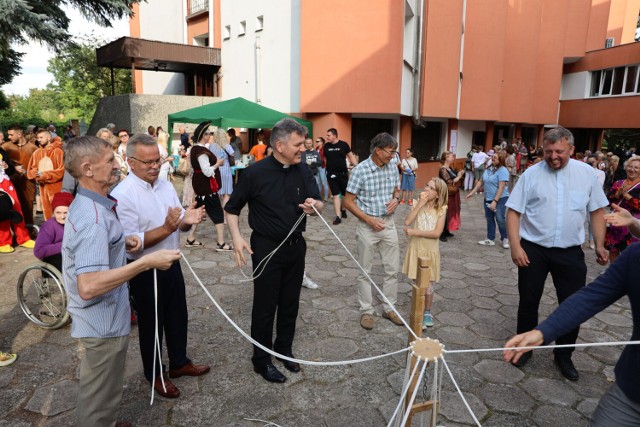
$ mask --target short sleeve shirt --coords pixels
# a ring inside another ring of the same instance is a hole
[[[584,241],[585,232],[584,225],[586,212],[592,212],[608,205],[608,201],[590,166],[570,158],[568,165],[559,170],[553,170],[543,161],[528,168],[522,175],[513,189],[506,206],[521,214],[520,223],[520,237],[547,248],[565,248],[581,245]]]
[[[495,200],[500,182],[509,182],[509,173],[506,167],[501,167],[495,170],[493,168],[485,169],[482,177],[485,193],[485,200]],[[509,196],[508,186],[505,185],[500,198],[507,197]]]
[[[386,207],[392,198],[395,190],[399,185],[399,177],[397,165],[397,159],[393,159],[388,163],[381,167],[377,166],[370,157],[358,164],[352,171],[347,187],[347,192],[354,194],[356,197],[356,204],[366,215],[377,217],[387,216]]]
[[[85,301],[80,297],[77,284],[77,275],[118,268],[126,265],[125,250],[125,235],[115,212],[116,201],[80,187],[69,209],[62,245],[64,283],[69,297],[68,309],[72,317],[71,334],[73,338],[108,338],[126,336],[130,331],[130,309],[127,282],[104,294]]]
[[[324,148],[324,152],[326,159],[326,168],[327,172],[341,172],[345,173],[348,171],[346,161],[346,155],[352,151],[349,145],[344,141],[340,140],[335,143],[325,143]]]

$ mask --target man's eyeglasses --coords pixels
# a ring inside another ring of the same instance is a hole
[[[395,156],[399,153],[397,152],[399,151],[395,150],[388,151],[382,148],[379,148],[386,153],[391,156]]]
[[[163,159],[159,158],[155,160],[144,161],[132,156],[131,156],[128,158],[135,160],[144,164],[147,166],[156,166],[154,165],[160,166],[162,162],[162,160]]]

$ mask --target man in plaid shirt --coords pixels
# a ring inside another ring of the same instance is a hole
[[[384,269],[383,292],[391,304],[395,304],[397,300],[397,275],[399,264],[398,236],[394,222],[393,214],[399,202],[399,181],[397,153],[398,143],[389,133],[380,133],[371,140],[370,157],[357,165],[352,171],[343,201],[346,208],[359,219],[356,230],[358,261],[369,275],[376,250],[380,253]],[[371,285],[363,272],[358,277],[358,298],[362,315],[359,324],[365,329],[370,330],[374,326]],[[383,316],[397,325],[402,325],[402,322],[389,305],[385,302]]]

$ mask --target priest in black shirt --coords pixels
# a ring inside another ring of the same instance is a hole
[[[307,129],[292,119],[283,119],[273,127],[270,140],[273,154],[247,168],[225,207],[227,222],[233,238],[237,266],[246,264],[244,249],[251,254],[254,269],[272,251],[285,241],[268,263],[260,275],[254,279],[254,294],[252,315],[251,336],[262,345],[288,357],[292,357],[292,347],[299,304],[299,299],[305,264],[306,244],[302,235],[306,226],[306,218],[302,220],[291,235],[286,237],[302,214],[316,215],[313,206],[322,213],[323,204],[313,175],[306,164],[301,162],[301,156],[305,149],[304,142]],[[281,383],[286,381],[286,377],[272,364],[271,355],[255,346],[252,360],[255,372],[260,374],[268,381]],[[240,233],[238,216],[247,202],[249,206],[248,222],[252,232],[249,246]],[[298,363],[283,361],[284,367],[293,373],[301,371]],[[276,337],[273,341],[273,326],[276,310],[278,314],[276,325]]]

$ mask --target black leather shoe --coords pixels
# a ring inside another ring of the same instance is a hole
[[[441,235],[439,238],[440,241],[445,242],[447,241],[447,237],[445,235]]]
[[[450,233],[452,232],[447,231],[445,234],[446,237],[454,237],[454,234]]]
[[[526,365],[532,357],[533,353],[534,352],[530,351],[523,354],[522,355],[518,361],[519,362],[511,362],[512,365],[518,367],[522,367]]]
[[[560,371],[563,376],[567,379],[573,381],[577,381],[579,378],[579,374],[574,365],[572,361],[570,356],[559,356],[554,356],[554,360]]]
[[[282,362],[285,368],[291,372],[296,373],[300,372],[301,368],[298,362],[292,362],[276,357],[276,359]],[[291,354],[287,354],[286,356],[291,358],[295,357]]]
[[[282,374],[273,364],[269,363],[262,367],[254,367],[254,371],[262,376],[266,380],[270,382],[277,383],[284,383],[288,378]]]
[[[344,210],[341,210],[341,217],[344,219],[348,218],[347,217],[347,213],[346,209],[342,209]]]

